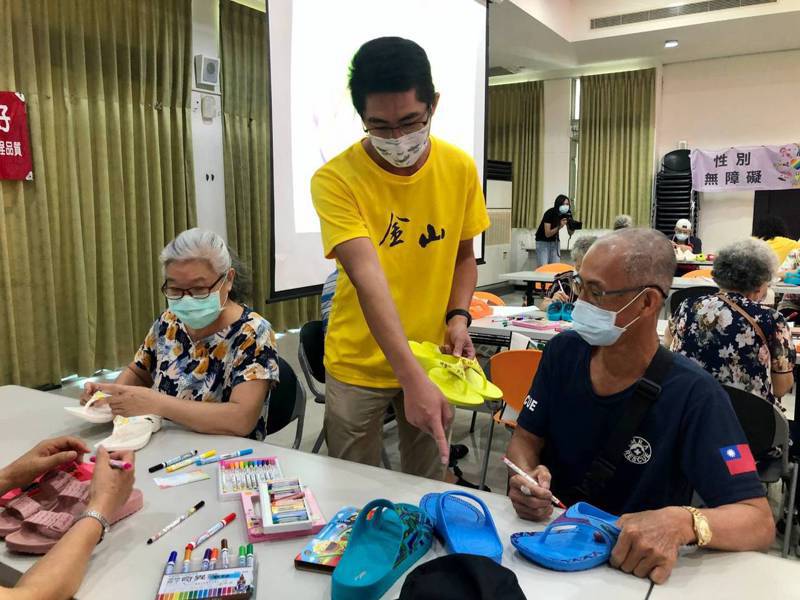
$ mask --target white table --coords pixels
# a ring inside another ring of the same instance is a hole
[[[698,268],[713,266],[713,261],[691,261],[679,260],[676,261],[677,265],[682,266],[692,266]]]
[[[391,501],[417,503],[423,494],[452,488],[443,483],[233,437],[200,435],[167,423],[137,455],[136,486],[144,492],[144,509],[117,524],[95,551],[85,579],[76,597],[80,600],[140,600],[154,597],[170,550],[181,550],[188,540],[233,510],[238,518],[200,550],[226,537],[233,548],[246,541],[240,502],[218,502],[216,492],[216,464],[204,467],[213,477],[209,480],[163,491],[156,487],[146,469],[151,465],[191,449],[216,449],[219,453],[253,446],[254,457],[277,455],[285,475],[300,477],[314,492],[327,518],[344,505],[363,505],[374,498],[390,496]],[[515,572],[528,598],[644,600],[650,587],[648,582],[606,567],[568,575],[539,568],[516,554],[508,539],[512,532],[542,529],[542,525],[518,520],[507,498],[498,494],[478,492],[489,506],[505,547],[503,564]],[[2,461],[10,461],[41,439],[59,435],[76,435],[93,444],[108,434],[109,425],[91,425],[68,415],[61,407],[75,403],[67,398],[14,386],[0,387],[2,410]],[[254,545],[259,567],[258,598],[320,600],[330,598],[330,576],[295,570],[292,560],[309,538]],[[34,558],[9,553],[4,546],[0,550],[0,581],[11,584],[34,563]],[[146,545],[146,539],[199,500],[206,500],[206,507],[152,545]],[[436,542],[424,561],[446,553]],[[384,597],[398,598],[402,579]]]
[[[699,552],[681,557],[678,568],[674,569],[667,584],[654,586],[649,596],[649,600],[722,599],[728,600],[745,599],[769,599],[800,600],[800,562],[753,552],[741,553]]]

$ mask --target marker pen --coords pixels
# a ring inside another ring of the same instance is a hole
[[[211,554],[211,549],[207,548],[205,551],[202,563],[202,570],[208,570],[210,562]]]
[[[173,574],[177,559],[177,551],[172,551],[169,556],[167,564],[165,570],[165,575],[169,575]]]
[[[187,545],[185,549],[184,559],[182,573],[187,573],[191,570],[191,565],[192,547]]]
[[[133,466],[130,462],[113,459],[109,459],[109,463],[111,467],[123,470],[129,470],[133,468]],[[89,460],[93,463],[96,463],[96,456],[92,456]]]
[[[191,457],[166,467],[166,472],[173,472],[180,469],[191,465],[195,463],[195,458]],[[205,452],[199,456],[200,459],[207,458],[215,455],[217,450],[210,450]]]
[[[189,542],[188,546],[196,548],[215,534],[221,530],[236,518],[236,513],[231,513],[213,525],[206,531],[201,534],[193,540]]]
[[[247,562],[246,549],[243,545],[239,547],[239,567],[245,567]]]
[[[229,557],[228,544],[227,539],[222,539],[221,544],[221,554],[222,568],[226,570],[229,566]]]
[[[247,545],[246,554],[246,566],[252,567],[254,563],[254,558],[253,543]]]
[[[253,453],[253,449],[249,448],[229,453],[211,457],[207,458],[200,458],[196,459],[195,464],[200,466],[217,462],[223,460],[228,460]]]
[[[216,566],[218,558],[219,552],[217,548],[213,548],[211,552],[210,565],[210,569],[212,570],[216,569]]]
[[[149,467],[148,471],[152,473],[156,472],[162,469],[172,465],[178,462],[191,458],[197,455],[198,451],[194,450],[178,456],[168,459],[156,465]]]

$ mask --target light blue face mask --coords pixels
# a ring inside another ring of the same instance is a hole
[[[565,214],[569,212],[570,210],[570,206],[565,204],[561,204],[563,205],[559,206],[559,211],[561,214]]]
[[[640,291],[632,300],[618,311],[610,311],[596,306],[588,302],[579,299],[575,303],[572,315],[572,327],[590,346],[610,346],[616,343],[623,333],[641,317],[638,316],[624,327],[620,327],[615,324],[617,315],[624,310],[640,297],[646,288]]]
[[[219,292],[218,290],[211,293],[208,297],[200,299],[186,295],[181,298],[176,300],[168,299],[168,305],[171,311],[186,325],[192,329],[199,330],[211,325],[218,317],[222,309]]]
[[[689,235],[685,233],[677,233],[676,232],[675,237],[678,241],[686,241],[689,237]]]

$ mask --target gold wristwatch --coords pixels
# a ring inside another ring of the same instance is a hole
[[[697,546],[702,547],[707,546],[710,542],[712,538],[712,532],[707,519],[701,511],[691,506],[682,506],[692,515],[693,523],[693,528],[697,541]]]

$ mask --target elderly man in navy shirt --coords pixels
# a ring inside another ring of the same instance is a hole
[[[508,457],[538,481],[542,487],[528,486],[519,474],[510,478],[509,496],[520,518],[545,521],[552,515],[552,494],[569,503],[584,500],[620,516],[619,524],[622,530],[611,556],[611,565],[661,584],[668,579],[682,545],[695,544],[721,550],[767,550],[774,538],[774,522],[744,434],[725,392],[713,378],[689,359],[660,350],[656,327],[676,266],[671,242],[657,230],[623,229],[598,239],[585,256],[576,283],[580,292],[573,314],[573,331],[557,335],[547,346],[508,450]],[[696,491],[706,508],[688,508]],[[613,437],[622,439],[615,451]],[[644,385],[642,379],[657,383]]]

